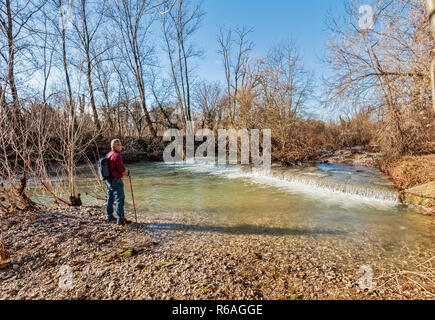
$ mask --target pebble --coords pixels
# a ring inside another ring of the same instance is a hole
[[[385,283],[388,275],[395,275],[400,266],[409,270],[418,265],[427,268],[424,262],[435,256],[434,252],[427,250],[416,260],[411,260],[406,250],[387,261],[380,245],[366,239],[328,235],[309,237],[289,235],[279,236],[241,233],[211,232],[180,227],[170,230],[148,227],[166,223],[193,225],[192,221],[202,224],[194,214],[174,214],[171,218],[141,221],[141,228],[136,228],[134,224],[121,228],[115,224],[106,224],[104,210],[97,207],[89,207],[84,210],[48,209],[34,214],[39,218],[24,227],[19,217],[1,218],[0,226],[7,226],[1,230],[6,241],[14,244],[13,264],[0,270],[3,299],[39,298],[46,299],[145,299],[232,299],[241,300],[290,298],[296,296],[300,299],[364,299],[371,298],[365,292],[358,293],[359,268],[368,261],[374,265],[378,283]],[[376,291],[376,299],[427,299],[428,292],[435,293],[434,287],[426,286],[427,293],[413,283],[407,283],[404,276],[399,290],[394,280]],[[435,284],[433,269],[426,269],[426,273]],[[60,280],[71,289],[62,289],[59,285]],[[134,255],[122,256],[129,248]],[[24,264],[16,261],[25,261],[26,268],[19,268]]]
[[[76,299],[78,300],[82,298],[84,294],[83,291],[79,290],[76,294]]]

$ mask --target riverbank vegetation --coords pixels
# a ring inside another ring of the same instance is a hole
[[[403,157],[415,157],[433,154],[435,130],[430,88],[430,60],[434,45],[423,0],[377,1],[373,27],[362,29],[359,25],[360,15],[357,1],[346,2],[346,15],[339,17],[329,14],[326,20],[330,34],[324,63],[331,68],[323,83],[314,80],[322,75],[315,75],[307,69],[297,44],[288,38],[276,44],[263,56],[255,56],[250,36],[256,31],[246,26],[222,26],[216,36],[225,83],[212,82],[197,77],[194,70],[200,61],[201,49],[193,40],[205,14],[199,4],[190,0],[165,1],[159,6],[150,1],[111,0],[94,2],[85,0],[66,7],[64,1],[17,1],[3,0],[0,14],[2,38],[1,54],[2,60],[1,80],[0,175],[2,180],[0,209],[5,212],[33,209],[37,206],[26,195],[27,179],[60,205],[81,205],[75,179],[78,163],[92,162],[107,151],[108,142],[113,136],[126,140],[131,160],[142,158],[160,160],[163,147],[161,136],[167,128],[185,129],[188,122],[194,120],[196,128],[225,129],[272,129],[272,161],[285,165],[299,165],[305,162],[318,160],[336,151],[357,146],[382,155],[380,166],[393,177],[400,188],[411,185],[402,181],[426,181],[430,175],[408,178],[414,170],[396,171],[393,166]],[[68,177],[65,189],[52,184],[53,170],[60,176]],[[318,120],[310,114],[321,109],[333,116]],[[434,163],[428,160],[429,171],[433,169]],[[318,100],[313,111],[314,96]]]

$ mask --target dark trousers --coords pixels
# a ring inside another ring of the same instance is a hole
[[[107,200],[107,214],[109,220],[113,218],[113,206],[115,199],[117,204],[116,209],[117,217],[119,221],[124,218],[124,204],[125,200],[124,185],[120,178],[114,178],[110,181],[112,182],[106,181],[108,191]]]

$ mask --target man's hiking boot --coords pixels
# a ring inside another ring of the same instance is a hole
[[[114,217],[110,217],[112,218],[108,218],[107,221],[109,223],[113,222],[115,219]]]
[[[118,220],[117,224],[120,225],[126,225],[131,223],[132,222],[128,220],[124,218],[120,220]]]

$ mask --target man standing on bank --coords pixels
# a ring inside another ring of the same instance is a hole
[[[131,174],[126,171],[121,154],[122,148],[123,148],[120,139],[115,139],[111,141],[111,151],[106,155],[109,160],[109,164],[111,176],[110,180],[106,182],[107,187],[108,191],[107,202],[107,208],[108,222],[114,221],[113,210],[113,206],[115,199],[117,204],[116,209],[117,217],[117,224],[122,225],[128,224],[131,222],[124,218],[124,208],[125,196],[124,189],[123,176],[128,176]]]

